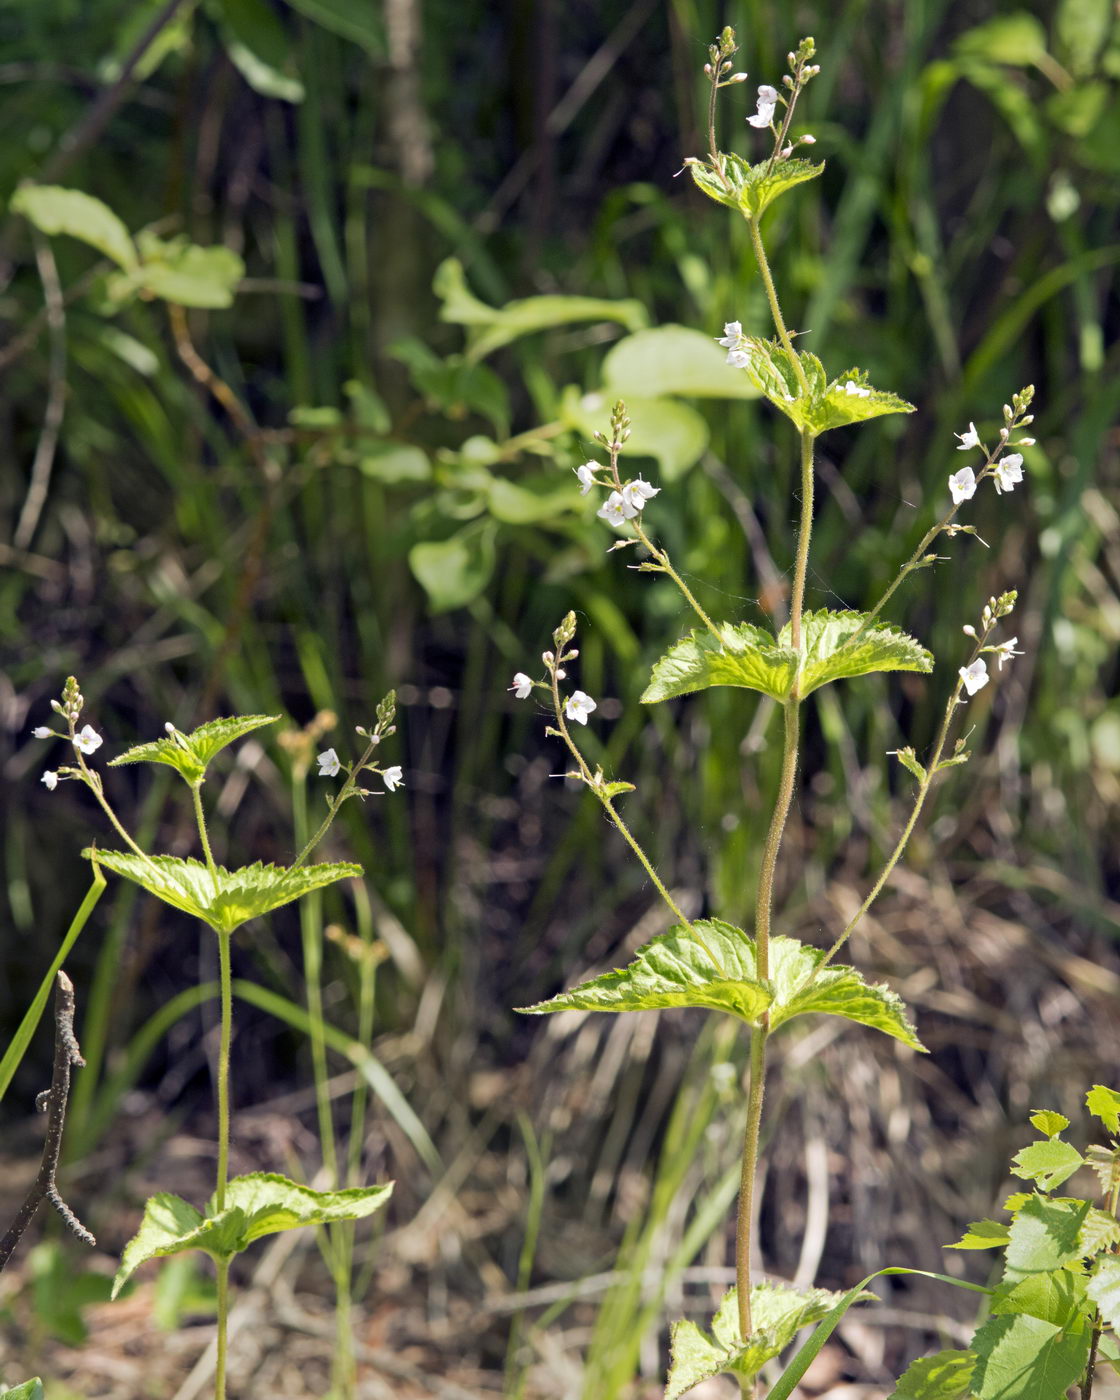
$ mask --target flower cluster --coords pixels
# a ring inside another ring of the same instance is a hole
[[[68,732],[62,733],[47,726],[38,726],[32,732],[34,738],[41,740],[56,738],[69,739],[79,756],[79,765],[85,756],[92,755],[105,741],[88,722],[79,731],[77,724],[84,706],[84,700],[76,678],[70,676],[65,684],[61,700],[51,700],[51,707],[66,723]],[[40,779],[51,792],[58,786],[59,781],[72,776],[80,776],[80,770],[62,768],[58,770],[46,770]]]
[[[564,719],[586,726],[590,715],[598,708],[596,701],[581,689],[576,689],[569,696],[562,698],[559,691],[559,681],[566,679],[567,673],[562,664],[578,658],[580,652],[569,645],[575,636],[576,624],[575,614],[570,612],[552,636],[558,652],[547,650],[542,655],[542,661],[549,675],[548,681],[534,681],[524,672],[516,672],[510,689],[518,699],[528,698],[536,686],[550,692],[558,718],[562,710]]]
[[[812,135],[804,135],[792,142],[787,141],[796,101],[805,85],[820,72],[820,66],[809,62],[816,52],[812,39],[805,39],[796,52],[792,51],[786,56],[791,72],[783,75],[782,84],[788,96],[784,95],[771,85],[763,84],[757,88],[756,112],[745,119],[756,130],[770,130],[776,139],[773,159],[786,160],[798,145],[812,145],[816,141]],[[784,116],[776,120],[779,107],[785,108]],[[743,81],[748,76],[744,74],[735,76],[737,81]]]
[[[962,685],[971,698],[988,683],[990,676],[984,654],[992,654],[997,658],[998,666],[1001,671],[1005,662],[1026,653],[1016,649],[1017,636],[998,644],[986,645],[987,638],[1000,620],[1009,615],[1013,611],[1018,594],[1013,590],[989,599],[982,612],[980,634],[972,624],[964,625],[963,632],[980,643],[976,655],[967,666],[959,668],[958,672]]]
[[[392,793],[403,784],[403,769],[399,764],[383,768],[369,761],[374,751],[385,738],[395,733],[396,694],[392,690],[377,706],[375,726],[371,729],[356,725],[356,733],[366,740],[366,748],[359,760],[353,765],[343,763],[333,746],[317,754],[318,777],[333,777],[345,770],[347,779],[335,806],[354,793],[364,797],[372,794],[357,786],[358,775],[364,771],[380,776],[386,791]]]
[[[594,486],[609,490],[608,498],[595,514],[616,528],[629,521],[637,521],[647,502],[661,491],[640,477],[623,480],[618,467],[618,457],[625,442],[631,434],[630,421],[626,415],[624,403],[618,402],[612,411],[610,440],[598,432],[595,437],[609,450],[610,458],[608,465],[589,460],[577,467],[575,472],[580,485],[580,494],[586,496]]]
[[[1012,443],[1008,440],[1015,429],[1029,426],[1034,418],[1025,412],[1033,396],[1033,387],[1029,386],[1014,397],[1011,405],[1003,405],[1004,425],[1000,430],[998,446],[989,452],[980,438],[975,423],[970,422],[966,432],[953,434],[958,440],[957,451],[981,450],[986,458],[978,473],[969,465],[950,475],[948,483],[954,508],[973,498],[981,481],[990,477],[998,494],[1008,493],[1024,480],[1023,457],[1020,452],[1010,452],[1001,456],[1006,447],[1031,447],[1036,439],[1025,436]]]

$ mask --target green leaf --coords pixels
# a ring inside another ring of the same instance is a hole
[[[710,434],[704,418],[690,405],[671,399],[628,395],[626,399],[628,413],[632,421],[632,431],[625,448],[624,458],[648,456],[657,460],[662,478],[668,483],[677,480],[700,459],[708,446]],[[602,391],[583,395],[572,385],[564,391],[557,418],[586,439],[607,427],[612,399]]]
[[[1005,1282],[1014,1282],[1029,1275],[1049,1272],[1075,1262],[1084,1255],[1084,1247],[1081,1238],[1081,1229],[1090,1208],[1089,1202],[1052,1201],[1036,1194],[1031,1196],[1019,1211],[1010,1227],[1006,1256]]]
[[[956,53],[990,62],[1019,66],[1029,66],[1047,62],[1047,44],[1045,31],[1039,20],[1024,10],[999,16],[968,30],[957,38],[954,46]]]
[[[265,0],[214,0],[222,21],[221,28],[227,53],[248,84],[261,95],[292,103],[303,102],[304,89],[295,72],[288,36],[283,26]]]
[[[636,790],[635,785],[624,781],[614,781],[595,784],[595,790],[608,799]]]
[[[529,1014],[544,1014],[567,1009],[619,1012],[660,1008],[697,1007],[724,1011],[753,1025],[772,1002],[771,990],[756,978],[754,944],[743,931],[720,920],[696,920],[692,931],[678,924],[639,949],[627,968],[602,975],[544,1002],[518,1009]]]
[[[850,966],[830,964],[821,971],[817,971],[825,956],[823,950],[806,946],[794,939],[778,936],[770,940],[770,978],[774,988],[774,1000],[770,1010],[770,1026],[774,1029],[796,1016],[815,1013],[836,1015],[880,1031],[919,1051],[925,1051],[899,997],[885,985],[867,983],[856,969]]]
[[[829,384],[824,394],[805,413],[805,424],[816,434],[889,414],[914,412],[914,406],[892,393],[876,389],[870,385],[866,374],[856,367]],[[848,384],[856,385],[861,392],[848,391]]]
[[[235,251],[221,246],[201,247],[182,238],[163,240],[146,232],[137,237],[143,263],[130,280],[135,287],[148,295],[187,307],[217,309],[227,308],[232,304],[236,288],[245,276],[244,262]]]
[[[1085,1164],[1081,1154],[1070,1144],[1059,1139],[1051,1139],[1033,1143],[1016,1154],[1012,1161],[1012,1172],[1019,1177],[1035,1181],[1046,1191],[1054,1190]]]
[[[994,1292],[991,1302],[992,1315],[1025,1314],[1038,1318],[1063,1328],[1080,1325],[1088,1320],[1085,1300],[1088,1279],[1083,1275],[1066,1268],[1059,1269],[1029,1276],[1011,1285],[1000,1287]]]
[[[426,453],[419,446],[389,440],[363,445],[356,465],[365,476],[389,485],[430,480],[432,473],[431,463]]]
[[[286,0],[292,9],[323,28],[359,45],[374,57],[384,57],[386,49],[380,7],[369,5],[355,4],[353,0]]]
[[[971,1386],[978,1400],[1059,1400],[1082,1373],[1089,1354],[1090,1333],[1088,1329],[1071,1332],[1029,1315],[992,1316],[978,1329],[971,1345],[978,1359]]]
[[[421,542],[411,547],[408,557],[412,572],[427,594],[431,611],[438,613],[465,606],[481,595],[492,575],[495,561],[495,527],[471,525],[446,540]]]
[[[909,746],[896,751],[894,756],[898,759],[899,763],[921,782],[926,781],[927,773],[925,767],[917,759],[913,747]]]
[[[251,715],[225,717],[206,722],[187,735],[180,733],[132,747],[109,762],[110,767],[139,762],[159,763],[175,768],[188,783],[196,783],[204,777],[207,766],[217,754],[230,743],[259,728],[278,721],[280,716]]]
[[[809,426],[808,414],[813,404],[823,396],[826,388],[826,376],[819,359],[807,352],[792,356],[779,342],[747,336],[742,343],[748,359],[743,371],[752,385],[777,408],[792,420],[799,430]],[[808,397],[803,389],[796,368],[799,363],[808,383]]]
[[[629,403],[632,399],[679,395],[691,397],[738,398],[756,398],[758,392],[742,372],[727,364],[725,353],[712,338],[690,328],[674,324],[639,331],[620,340],[606,355],[602,368],[603,392],[609,398],[623,398]]]
[[[87,848],[82,855],[134,882],[159,899],[205,923],[219,933],[230,934],[242,924],[338,880],[361,877],[362,867],[351,863],[334,863],[288,868],[257,863],[231,871],[218,865],[215,879],[205,864],[196,860],[157,855],[146,858],[130,853]]]
[[[1114,1332],[1120,1331],[1120,1256],[1109,1254],[1097,1259],[1087,1287],[1088,1296],[1099,1310],[1103,1319]]]
[[[800,158],[760,162],[753,166],[732,153],[722,155],[722,171],[709,163],[693,159],[686,162],[696,185],[705,193],[718,202],[740,210],[751,218],[758,218],[765,209],[786,191],[815,178],[824,171],[824,163],[815,164]]]
[[[877,623],[867,626],[867,613],[821,610],[804,614],[802,621],[805,656],[800,688],[803,697],[823,685],[839,679],[856,677],[876,672],[905,671],[928,673],[933,669],[933,656],[909,635],[891,626]],[[788,623],[778,635],[779,645],[790,646],[791,635]]]
[[[1098,1178],[1102,1193],[1109,1195],[1120,1181],[1120,1148],[1108,1148],[1098,1145],[1090,1145],[1086,1152],[1086,1161]],[[0,1091],[2,1091],[3,1079],[0,1075]]]
[[[944,1350],[931,1356],[915,1359],[899,1379],[888,1400],[967,1400],[971,1393],[971,1383],[976,1361],[976,1355],[971,1351]]]
[[[960,1241],[945,1247],[954,1249],[969,1250],[986,1249],[1006,1246],[1010,1237],[1010,1228],[1008,1224],[985,1219],[977,1222],[971,1222]]]
[[[44,1391],[41,1379],[37,1377],[12,1387],[0,1390],[0,1395],[5,1400],[44,1400]]]
[[[1120,1133],[1120,1092],[1096,1083],[1086,1095],[1086,1105],[1092,1115],[1100,1120],[1110,1134]]]
[[[532,489],[501,477],[493,477],[487,496],[487,508],[496,520],[516,525],[552,522],[575,509],[578,503],[578,496],[568,487],[557,489],[553,485],[551,490],[540,477],[536,479],[540,482],[539,489]]]
[[[42,232],[50,236],[64,234],[83,241],[111,259],[126,271],[133,271],[138,265],[137,253],[126,226],[112,210],[100,200],[81,191],[54,186],[26,185],[16,190],[10,201],[10,211],[23,215]]]
[[[747,1382],[754,1378],[765,1363],[790,1345],[800,1328],[817,1322],[841,1301],[844,1295],[821,1289],[800,1291],[790,1286],[761,1284],[751,1288],[752,1335],[744,1343],[739,1330],[737,1292],[732,1288],[724,1296],[714,1317],[710,1335],[690,1321],[676,1322],[672,1328],[672,1358],[664,1400],[677,1400],[701,1381],[722,1373],[732,1374]]]
[[[1034,1128],[1049,1138],[1053,1138],[1069,1127],[1070,1120],[1058,1112],[1047,1110],[1034,1110],[1029,1120]]]
[[[135,1269],[149,1260],[199,1248],[216,1260],[228,1259],[265,1235],[302,1227],[364,1218],[382,1207],[392,1193],[392,1184],[319,1193],[277,1174],[255,1173],[234,1178],[228,1183],[223,1210],[217,1211],[212,1197],[205,1216],[178,1196],[161,1193],[149,1199],[139,1231],[126,1246],[113,1285],[114,1298]]]
[[[1084,1257],[1092,1257],[1120,1242],[1120,1222],[1106,1211],[1092,1206],[1082,1225],[1080,1235],[1080,1243]]]

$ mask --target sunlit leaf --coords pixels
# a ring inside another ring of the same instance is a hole
[[[44,1400],[44,1392],[41,1380],[37,1377],[12,1387],[0,1390],[0,1396],[5,1400]]]
[[[22,214],[42,232],[51,236],[64,234],[83,241],[111,259],[126,271],[133,271],[138,266],[138,255],[127,228],[117,215],[102,201],[82,191],[53,186],[25,185],[15,191],[10,199],[10,209],[15,213]]]
[[[221,22],[222,35],[229,58],[251,87],[262,95],[291,103],[300,103],[304,97],[304,87],[295,74],[293,55],[286,30],[266,0],[214,0]]]
[[[703,417],[691,405],[672,399],[627,395],[627,410],[632,422],[631,436],[627,441],[622,460],[622,471],[627,472],[627,458],[649,456],[657,461],[662,482],[670,483],[678,479],[703,456],[709,442],[709,429]],[[609,420],[612,400],[609,395],[599,392],[584,394],[570,387],[563,395],[557,417],[567,426],[578,432],[583,440],[590,440],[594,432],[604,430]]]
[[[172,735],[132,747],[109,762],[110,767],[140,762],[160,763],[175,768],[189,784],[195,782],[204,776],[208,764],[228,744],[261,727],[278,721],[279,716],[252,715],[225,717],[206,722],[188,734]]]
[[[799,690],[802,697],[832,681],[878,672],[905,671],[928,673],[933,669],[933,656],[909,635],[891,626],[877,623],[867,625],[867,615],[859,612],[818,610],[804,614],[802,621],[805,658]],[[778,635],[779,646],[790,647],[791,631],[788,623]]]
[[[946,1350],[913,1361],[899,1379],[888,1400],[967,1400],[971,1393],[971,1381],[976,1363],[975,1353],[969,1351]]]
[[[1091,1335],[1088,1328],[1079,1331],[1065,1330],[1035,1317],[1021,1314],[991,1317],[976,1332],[971,1345],[978,1359],[972,1381],[973,1394],[980,1400],[1059,1400],[1082,1373],[1088,1357]]]
[[[712,198],[730,207],[739,209],[751,218],[756,218],[785,192],[820,175],[826,167],[798,158],[760,162],[752,166],[732,153],[722,155],[719,167],[706,162],[690,160],[687,164],[696,185]]]
[[[411,570],[427,594],[431,611],[437,613],[465,606],[481,595],[491,577],[495,562],[495,527],[491,524],[481,528],[472,525],[443,541],[423,541],[410,548],[408,557]]]
[[[1012,1172],[1019,1177],[1035,1181],[1047,1192],[1059,1186],[1084,1164],[1081,1154],[1070,1144],[1059,1139],[1050,1139],[1033,1143],[1016,1154],[1012,1161]]]
[[[870,385],[866,374],[855,368],[830,383],[825,392],[805,413],[805,424],[816,434],[889,414],[914,412],[914,406],[893,393],[877,389]],[[854,385],[863,392],[853,392],[848,389],[849,384]]]
[[[610,397],[621,397],[629,403],[631,399],[678,395],[689,397],[756,398],[758,392],[743,373],[727,364],[725,351],[718,346],[714,338],[685,326],[669,324],[635,332],[616,343],[606,355],[602,369],[603,393]]]
[[[924,1049],[899,997],[884,984],[868,984],[854,967],[830,964],[818,972],[825,953],[793,939],[779,936],[770,940],[770,979],[774,988],[774,1000],[769,1012],[772,1030],[796,1016],[814,1013],[836,1015],[880,1031],[919,1051]]]
[[[221,246],[204,247],[180,238],[164,240],[144,231],[137,240],[142,256],[142,265],[132,274],[131,281],[140,290],[148,295],[187,307],[221,309],[232,305],[236,289],[246,274],[243,259],[231,249]]]
[[[1039,1132],[1050,1138],[1054,1137],[1069,1127],[1071,1121],[1060,1113],[1049,1110],[1034,1110],[1029,1120],[1032,1126]]]
[[[1109,1195],[1120,1182],[1120,1148],[1108,1148],[1098,1145],[1090,1145],[1086,1152],[1086,1161],[1097,1176],[1103,1194]]]
[[[1088,1202],[1052,1201],[1036,1194],[1030,1197],[1019,1211],[1010,1227],[1006,1256],[1005,1282],[1013,1282],[1030,1275],[1046,1272],[1066,1266],[1081,1258],[1084,1252],[1080,1231],[1091,1206]]]
[[[1062,1327],[1075,1326],[1089,1320],[1086,1299],[1087,1277],[1065,1267],[1028,1276],[996,1289],[992,1295],[990,1307],[993,1315],[1026,1314]]]
[[[1103,1319],[1113,1331],[1120,1331],[1120,1255],[1108,1254],[1097,1259],[1087,1289],[1088,1296],[1099,1310]]]
[[[955,1249],[968,1250],[986,1249],[1006,1246],[1010,1237],[1010,1226],[1006,1223],[986,1219],[975,1222],[971,1222],[961,1240],[946,1247]]]
[[[1086,1105],[1092,1115],[1101,1121],[1109,1133],[1114,1134],[1120,1133],[1120,1092],[1096,1083],[1086,1095]]]

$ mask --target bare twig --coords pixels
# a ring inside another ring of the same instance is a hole
[[[27,492],[12,541],[15,550],[26,550],[33,539],[47,496],[65,408],[67,355],[64,298],[54,257],[49,242],[37,232],[34,237],[36,261],[43,288],[45,313],[50,336],[49,387],[44,420],[33,461]]]
[[[48,1111],[47,1133],[38,1174],[12,1224],[0,1242],[0,1271],[4,1268],[41,1203],[46,1199],[56,1209],[72,1233],[82,1242],[92,1246],[96,1243],[94,1237],[80,1222],[61,1197],[56,1181],[70,1081],[71,1065],[84,1065],[73,1029],[74,1011],[74,991],[70,978],[60,970],[57,974],[54,1006],[55,1024],[55,1048],[51,1088],[38,1096],[37,1106]]]

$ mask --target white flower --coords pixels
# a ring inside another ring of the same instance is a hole
[[[980,446],[978,434],[974,423],[970,422],[967,432],[963,434],[954,434],[960,441],[957,450],[966,451]]]
[[[954,505],[958,505],[972,498],[976,491],[976,480],[974,470],[970,467],[966,467],[951,475],[948,480],[949,487]]]
[[[59,780],[59,775],[57,771],[51,771],[49,770],[42,773],[41,780],[49,790],[53,790],[57,787]]]
[[[958,673],[965,688],[970,696],[974,695],[987,684],[990,678],[983,657],[979,657],[967,667],[960,668]]]
[[[758,90],[757,107],[756,114],[747,118],[748,123],[754,127],[760,129],[768,128],[772,122],[778,98],[778,92],[770,85],[761,85]]]
[[[516,672],[513,678],[514,685],[508,688],[508,689],[514,692],[516,698],[521,699],[528,698],[531,693],[533,683],[530,677],[522,672]]]
[[[587,725],[588,717],[597,707],[597,703],[581,690],[577,690],[565,701],[565,715],[568,720]]]
[[[634,518],[638,513],[638,509],[627,501],[620,491],[612,491],[604,504],[596,513],[598,517],[602,518],[613,526],[621,526],[625,520]]]
[[[317,755],[316,761],[319,766],[318,776],[333,777],[339,773],[341,765],[336,750],[332,747]]]
[[[724,324],[724,338],[717,340],[718,344],[727,348],[733,348],[738,342],[742,335],[741,323],[737,321]]]
[[[866,398],[870,396],[871,391],[869,387],[861,386],[854,381],[848,380],[845,385],[845,391],[846,395]]]
[[[595,473],[598,468],[598,463],[589,462],[581,465],[575,469],[580,485],[580,495],[585,497],[596,483]]]
[[[73,736],[72,744],[82,753],[88,755],[96,751],[103,744],[103,738],[87,723],[80,732]]]
[[[1023,651],[1014,650],[1018,640],[1016,636],[1000,644],[993,649],[997,656],[999,669],[1002,670],[1005,661],[1017,656],[1026,655]]]
[[[38,739],[47,739],[53,736],[53,732],[48,726],[39,726],[32,731],[34,737]]]
[[[1013,491],[1014,485],[1023,481],[1022,463],[1023,459],[1021,454],[1010,454],[995,464],[993,478],[997,493]]]
[[[726,363],[736,369],[742,369],[748,366],[750,358],[747,352],[737,349],[733,349],[728,352]]]
[[[399,786],[403,785],[403,770],[401,766],[396,765],[385,770],[381,775],[386,788],[389,792],[393,792]]]
[[[816,143],[816,137],[810,134],[806,134],[799,138],[799,144],[812,145]]]
[[[646,501],[651,499],[660,492],[660,488],[655,488],[640,477],[623,486],[621,494],[625,503],[631,506],[638,512],[642,510]]]

